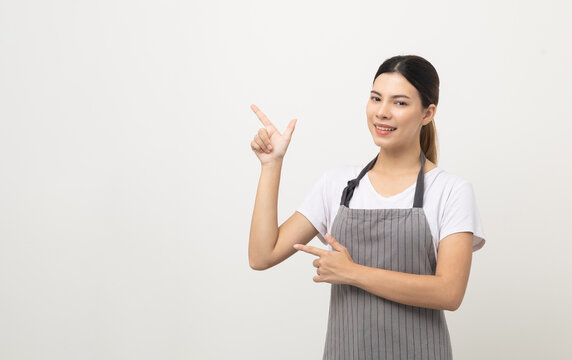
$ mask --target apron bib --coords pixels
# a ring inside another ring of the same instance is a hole
[[[397,303],[375,295],[355,286],[344,284],[331,284],[331,291],[327,332],[324,349],[323,360],[374,359],[452,359],[452,351],[447,324],[443,310],[418,307]],[[374,166],[379,154],[362,170],[356,179],[348,181],[348,186],[344,189],[339,209],[332,225],[331,234],[339,243],[346,247],[355,262],[365,266],[415,274],[434,275],[436,267],[435,253],[430,228],[423,210],[424,174],[425,155],[421,150],[421,167],[417,180],[413,208],[403,209],[349,209],[349,202],[361,178]]]

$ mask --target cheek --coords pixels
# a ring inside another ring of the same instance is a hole
[[[369,101],[368,103],[367,101],[366,108],[366,112],[369,116],[373,111],[374,109],[374,105],[373,107],[371,101]]]
[[[366,109],[366,115],[368,119],[372,118],[374,116],[374,112],[373,109],[372,109],[368,106]]]

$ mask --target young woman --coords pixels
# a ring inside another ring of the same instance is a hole
[[[434,119],[438,102],[439,78],[433,66],[421,56],[394,56],[382,64],[375,75],[366,110],[368,128],[380,152],[365,166],[341,166],[326,171],[295,213],[278,228],[277,221],[277,199],[282,161],[294,130],[296,118],[290,122],[285,132],[281,134],[255,105],[250,106],[265,127],[260,129],[250,145],[261,162],[261,172],[251,226],[249,245],[249,265],[256,270],[267,269],[281,262],[299,250],[317,256],[312,265],[318,269],[313,281],[332,283],[328,324],[323,359],[452,359],[452,350],[444,310],[454,311],[458,309],[465,294],[473,252],[481,248],[485,241],[471,182],[437,167],[436,131]],[[329,249],[322,249],[306,245],[316,235]]]

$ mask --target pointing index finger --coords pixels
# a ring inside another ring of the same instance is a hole
[[[252,104],[250,107],[254,112],[262,123],[266,126],[271,125],[269,126],[273,126],[273,125],[267,117],[256,105]]]
[[[295,244],[294,247],[295,249],[303,251],[317,256],[321,256],[326,250],[318,248],[311,246],[299,244]]]

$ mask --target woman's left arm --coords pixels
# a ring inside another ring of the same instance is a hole
[[[472,259],[472,246],[473,232],[457,232],[449,235],[440,241],[438,249],[438,257],[435,275],[420,275],[369,267],[355,263],[351,271],[349,284],[360,288],[366,291],[395,302],[414,306],[453,311],[459,308],[466,290]]]

